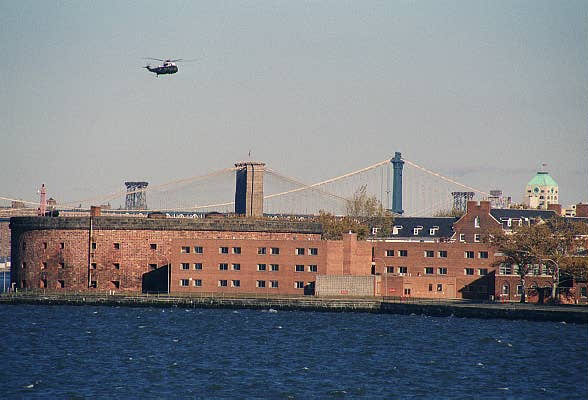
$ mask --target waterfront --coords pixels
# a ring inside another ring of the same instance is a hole
[[[8,398],[394,398],[540,398],[577,398],[588,390],[588,330],[585,325],[541,322],[444,318],[358,313],[272,312],[265,310],[221,310],[162,308],[139,308],[2,305],[0,311],[3,363],[2,376],[4,396]]]

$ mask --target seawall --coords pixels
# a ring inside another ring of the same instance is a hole
[[[411,315],[411,314],[444,317],[519,320],[560,322],[588,324],[588,306],[543,306],[532,304],[520,304],[516,303],[504,304],[493,303],[487,304],[478,303],[423,301],[400,302],[383,301],[375,299],[322,298],[298,296],[294,297],[234,297],[212,296],[122,295],[83,294],[7,294],[0,297],[0,304],[79,305],[146,307],[215,308],[242,309],[269,309],[290,311],[349,312],[362,312]]]

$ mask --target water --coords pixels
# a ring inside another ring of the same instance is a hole
[[[487,320],[351,313],[267,312],[252,310],[221,310],[43,306],[0,306],[0,355],[2,361],[0,395],[4,398],[169,398],[272,398],[467,399],[584,399],[588,388],[588,327],[584,325],[521,321]]]

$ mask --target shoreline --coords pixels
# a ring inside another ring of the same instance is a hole
[[[404,301],[357,298],[287,297],[242,297],[204,296],[132,295],[83,294],[5,294],[0,297],[0,304],[14,305],[21,304],[42,305],[103,306],[147,307],[165,308],[169,307],[188,308],[249,309],[271,309],[285,311],[350,312],[363,312],[387,314],[412,315],[410,314],[443,317],[520,320],[558,322],[588,324],[588,307],[571,305],[552,306],[514,303],[476,303],[472,302],[417,300]]]

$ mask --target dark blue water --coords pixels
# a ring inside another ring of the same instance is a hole
[[[4,398],[277,398],[486,399],[584,399],[588,389],[588,327],[584,325],[520,321],[486,320],[349,313],[279,312],[217,310],[39,306],[0,306],[0,396]]]

